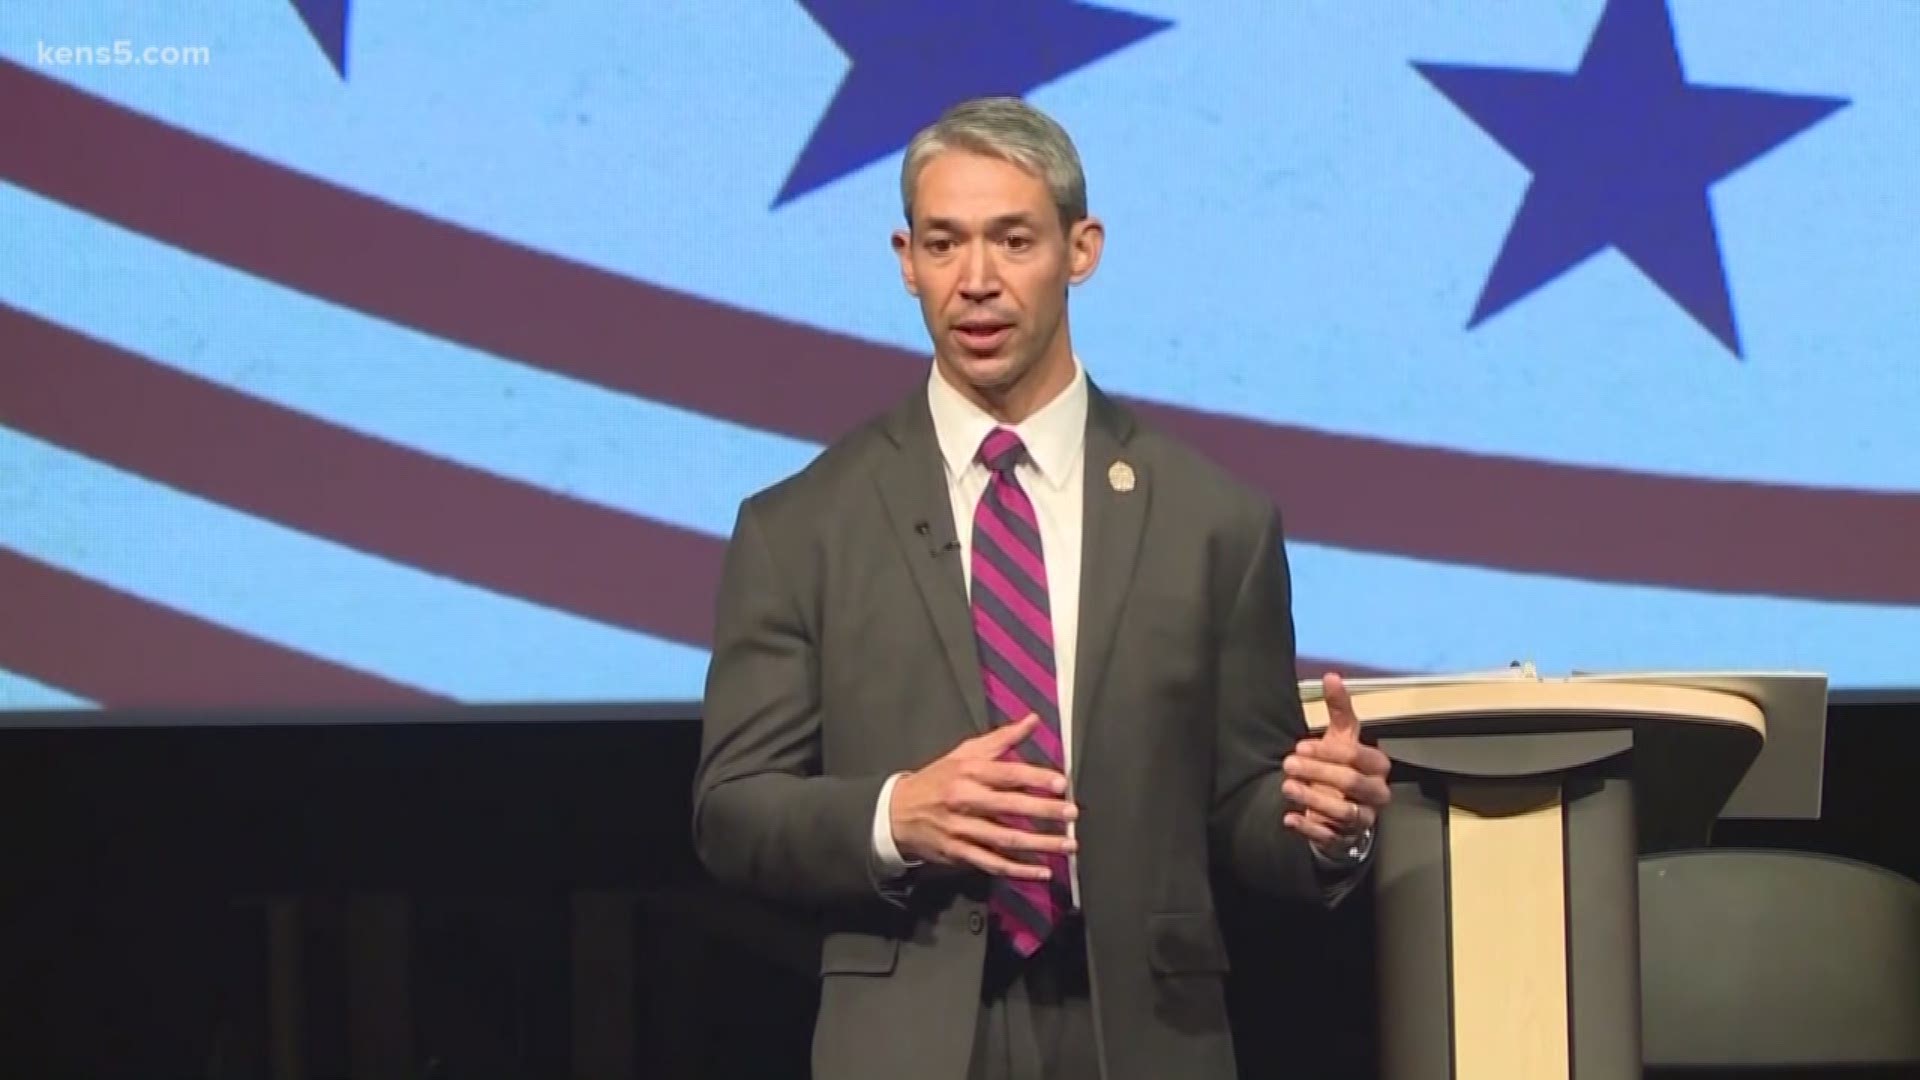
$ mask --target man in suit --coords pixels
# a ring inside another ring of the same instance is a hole
[[[1236,1068],[1222,990],[1227,966],[1208,877],[1218,859],[1266,892],[1330,904],[1365,872],[1376,815],[1388,800],[1386,757],[1360,741],[1350,701],[1336,676],[1327,681],[1332,723],[1324,737],[1309,738],[1297,689],[1289,580],[1278,513],[1263,497],[1171,439],[1143,425],[1090,382],[1071,345],[1066,294],[1093,274],[1103,243],[1072,142],[1054,121],[1015,98],[960,104],[909,144],[901,177],[907,224],[893,239],[907,291],[919,299],[935,355],[926,386],[828,448],[803,471],[743,502],[724,566],[695,790],[695,846],[717,878],[813,910],[824,926],[814,1075],[857,1080],[1232,1078]]]

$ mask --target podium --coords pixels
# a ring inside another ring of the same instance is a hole
[[[1703,846],[1719,816],[1817,817],[1826,684],[1821,675],[1666,673],[1542,678],[1528,666],[1486,675],[1346,680],[1364,735],[1393,761],[1393,799],[1378,827],[1375,856],[1383,1079],[1393,1080],[1637,1080],[1642,1074],[1638,860],[1641,854]],[[1327,720],[1318,680],[1301,684],[1309,728],[1323,731]]]

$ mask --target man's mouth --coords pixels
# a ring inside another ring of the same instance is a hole
[[[956,325],[956,333],[962,343],[970,349],[986,351],[998,346],[1011,332],[1013,326],[1009,323],[994,321],[967,321]]]

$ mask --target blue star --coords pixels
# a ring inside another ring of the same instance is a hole
[[[345,79],[347,62],[346,43],[350,0],[292,0],[293,5],[307,27],[311,36],[324,52],[341,79]]]
[[[1170,22],[1063,0],[800,0],[804,8],[849,58],[850,67],[773,203],[776,208],[903,148],[915,132],[961,99],[992,94],[1020,95],[1171,26]]]
[[[1609,0],[1577,71],[1571,74],[1416,63],[1421,74],[1533,173],[1531,182],[1468,325],[1471,329],[1609,246],[1616,249],[1738,357],[1741,348],[1708,193],[1711,186],[1848,104],[1842,99],[1705,87],[1685,82],[1665,0]]]

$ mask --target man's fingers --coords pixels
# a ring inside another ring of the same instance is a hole
[[[1293,811],[1284,815],[1283,821],[1286,827],[1304,836],[1315,843],[1323,846],[1334,843],[1338,838],[1337,834],[1320,820],[1308,814],[1298,811]]]
[[[1352,749],[1353,753],[1352,765],[1362,773],[1385,780],[1391,774],[1391,760],[1385,752],[1375,747],[1357,743]]]
[[[1021,762],[1011,761],[982,761],[973,765],[967,774],[975,781],[991,788],[1008,790],[1045,791],[1061,794],[1067,790],[1067,779],[1062,773]]]
[[[1297,756],[1354,768],[1370,775],[1385,777],[1391,772],[1391,759],[1379,748],[1356,742],[1350,743],[1333,741],[1323,738],[1299,740],[1293,747]]]
[[[977,845],[1011,855],[1023,852],[1033,852],[1053,854],[1071,854],[1077,851],[1077,843],[1067,835],[1039,832],[1010,826],[986,819],[962,816],[953,822],[951,829],[954,834]]]
[[[1283,772],[1289,778],[1331,788],[1353,801],[1375,806],[1384,806],[1390,799],[1390,792],[1385,781],[1377,776],[1372,776],[1354,768],[1299,755],[1290,755],[1283,763]]]
[[[1032,734],[1040,721],[1036,713],[1030,713],[1023,718],[1012,723],[1002,725],[969,741],[980,756],[992,758],[1015,746]]]
[[[956,809],[976,816],[995,817],[1015,816],[1063,823],[1078,820],[1078,807],[1066,799],[1032,795],[1016,791],[1002,791],[983,787],[969,794]]]
[[[1360,724],[1349,693],[1341,677],[1334,673],[1326,673],[1323,677],[1323,699],[1327,707],[1328,717],[1326,739],[1337,743],[1358,744]]]
[[[1364,805],[1348,799],[1333,789],[1289,779],[1283,785],[1283,795],[1297,807],[1312,811],[1350,831],[1356,831],[1366,825],[1369,812]]]
[[[968,865],[991,874],[1004,877],[1043,881],[1051,878],[1051,871],[1046,865],[1026,863],[1010,859],[971,841],[957,837],[949,837],[943,851],[951,861]]]

